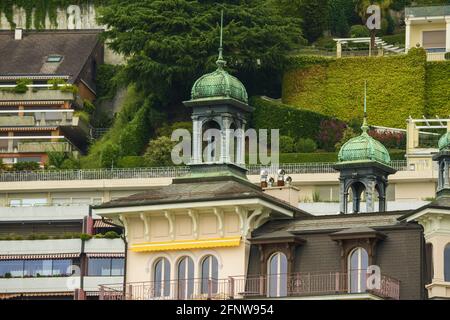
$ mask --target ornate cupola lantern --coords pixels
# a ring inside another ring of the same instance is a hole
[[[388,184],[388,175],[395,173],[397,171],[390,166],[390,156],[388,151],[380,142],[373,138],[368,133],[367,117],[366,108],[366,88],[365,86],[364,109],[364,118],[361,135],[351,139],[344,144],[341,148],[338,155],[338,161],[334,167],[340,174],[340,213],[348,213],[348,199],[351,191],[353,206],[353,213],[357,213],[361,212],[361,197],[364,191],[366,203],[366,212],[386,211],[386,192]],[[376,197],[378,193],[378,211],[375,208]]]
[[[439,170],[438,177],[437,197],[450,196],[450,173],[449,169],[450,163],[450,131],[447,131],[439,140],[438,145],[439,149],[439,153],[438,153],[433,156],[433,160],[437,161]]]
[[[220,170],[219,167],[230,169],[245,175],[245,128],[248,116],[253,109],[248,104],[248,96],[244,85],[235,77],[231,75],[225,70],[226,62],[223,57],[223,11],[221,19],[219,56],[216,62],[217,68],[214,72],[203,75],[193,84],[190,100],[183,102],[187,107],[192,107],[193,135],[193,141],[192,156],[190,166],[195,171]],[[216,129],[220,136],[212,136],[209,129]],[[213,149],[208,148],[205,144],[217,146]]]

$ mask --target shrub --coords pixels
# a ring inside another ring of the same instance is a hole
[[[182,122],[176,122],[170,125],[167,125],[167,124],[156,130],[156,134],[159,136],[166,136],[170,138],[172,134],[172,132],[176,130],[177,129],[185,129],[192,133],[192,122],[190,121],[186,121]]]
[[[153,167],[158,166],[172,166],[173,164],[171,157],[171,152],[176,142],[171,141],[170,138],[164,136],[158,138],[151,141],[150,142],[144,155],[145,162],[147,166]]]
[[[374,130],[370,130],[369,135],[383,144],[386,148],[391,149],[405,149],[406,147],[406,134],[402,133],[386,131],[387,132],[378,132]]]
[[[424,114],[429,117],[434,117],[437,115],[441,117],[447,118],[449,113],[450,105],[450,61],[442,61],[438,62],[428,62],[426,68],[426,88],[425,92],[426,102],[426,106]]]
[[[104,238],[109,239],[115,239],[120,237],[120,236],[117,232],[113,231],[109,231],[104,234]]]
[[[279,159],[280,163],[299,163],[322,162],[337,162],[337,153],[333,152],[319,152],[317,153],[284,153],[280,154],[280,158]]]
[[[450,52],[446,52],[444,56],[445,58],[445,60],[450,60]]]
[[[350,29],[350,34],[352,38],[365,37],[369,37],[370,35],[369,29],[364,25],[352,25]]]
[[[88,234],[84,234],[84,233],[80,235],[80,239],[83,240],[90,240],[92,237],[92,235]]]
[[[113,167],[115,163],[117,165],[119,154],[119,147],[112,143],[108,143],[104,148],[101,153],[100,158],[100,162],[102,167],[105,168]]]
[[[32,81],[28,79],[21,79],[16,82],[16,85],[13,90],[14,90],[15,93],[22,94],[27,92],[28,90],[27,84],[28,85],[32,84]]]
[[[288,136],[280,136],[279,144],[280,150],[280,152],[285,153],[290,153],[294,151],[294,139]]]
[[[88,100],[85,99],[83,102],[83,110],[89,114],[91,115],[95,112],[96,108],[94,104]]]
[[[295,150],[296,152],[305,153],[311,153],[316,151],[317,149],[317,145],[314,140],[313,140],[309,138],[303,139],[305,138],[300,138],[297,142],[295,146]]]
[[[145,160],[143,156],[127,156],[120,158],[118,161],[118,166],[122,168],[132,168],[145,167],[146,165]]]
[[[335,144],[342,139],[343,133],[346,128],[346,124],[340,120],[334,119],[329,120],[323,120],[320,125],[319,130],[317,137],[317,141],[319,142],[319,147],[327,151],[335,151]]]
[[[48,157],[48,166],[54,167],[60,169],[62,166],[67,157],[66,153],[62,152],[49,152],[47,153]]]
[[[51,79],[47,81],[47,85],[48,84],[53,86],[49,88],[52,90],[58,90],[60,88],[59,85],[65,85],[66,83],[67,82],[63,79]]]
[[[40,169],[40,164],[37,162],[19,162],[12,165],[12,169],[15,171],[34,171]]]
[[[61,165],[60,169],[78,169],[80,168],[80,164],[79,160],[76,159],[72,157],[68,157],[70,158],[66,158]]]

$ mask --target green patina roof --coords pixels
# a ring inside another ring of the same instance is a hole
[[[367,132],[368,128],[365,119],[362,128],[363,132],[360,136],[353,138],[346,142],[341,148],[338,155],[338,161],[341,162],[367,161],[376,161],[385,164],[389,165],[391,160],[389,153],[383,144],[371,137]]]
[[[450,131],[446,133],[439,139],[438,146],[440,150],[449,149],[450,149]]]
[[[217,97],[230,97],[245,103],[248,103],[248,96],[244,85],[235,77],[231,75],[219,65],[218,69],[214,72],[203,75],[195,82],[192,88],[191,95],[192,100]]]

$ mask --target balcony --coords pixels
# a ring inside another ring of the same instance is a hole
[[[75,98],[74,93],[67,91],[57,90],[41,89],[29,90],[24,93],[17,93],[10,91],[0,90],[0,101],[4,104],[7,102],[20,102],[31,101],[36,102],[40,101],[44,102],[49,102],[49,101],[61,103],[61,104],[66,101],[73,101]],[[9,86],[1,86],[3,87],[7,87]],[[10,86],[11,87],[15,86]]]
[[[16,256],[23,255],[50,255],[63,254],[77,256],[81,253],[81,245],[82,243],[80,239],[53,239],[49,240],[10,240],[0,241],[0,255],[5,255],[9,256],[12,255]]]
[[[0,293],[46,293],[55,292],[66,293],[70,294],[74,289],[70,285],[72,281],[72,277],[32,277],[28,278],[4,278],[0,279]]]
[[[348,273],[330,272],[328,273],[301,273],[277,275],[268,276],[237,276],[226,279],[184,279],[168,281],[132,283],[100,286],[100,299],[105,300],[222,300],[276,298],[285,299],[325,299],[331,297],[335,299],[389,299],[398,300],[400,296],[400,284],[398,280],[382,275],[380,281],[380,288],[372,289],[349,290],[349,278]],[[269,289],[269,283],[273,284],[273,280],[278,283],[277,290]]]
[[[17,153],[36,153],[57,152],[71,152],[72,150],[71,145],[67,142],[25,142],[17,144]]]

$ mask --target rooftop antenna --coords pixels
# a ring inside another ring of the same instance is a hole
[[[219,54],[218,58],[216,62],[216,63],[220,70],[221,69],[226,65],[226,61],[223,58],[223,10],[221,10],[221,15],[220,34],[220,39]]]

